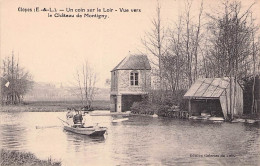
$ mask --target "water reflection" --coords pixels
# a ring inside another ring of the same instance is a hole
[[[105,139],[104,136],[100,137],[91,137],[83,135],[81,135],[69,132],[63,130],[63,132],[65,132],[67,139],[67,146],[66,151],[75,151],[76,153],[80,152],[85,151],[86,147],[86,146],[90,146],[91,144],[104,143]]]
[[[23,118],[23,114],[19,113],[18,113],[15,115],[11,113],[6,113],[0,116],[0,142],[3,142],[2,146],[0,146],[1,147],[12,150],[23,149],[23,150],[27,147],[23,146],[26,145],[26,137],[28,129],[21,123],[20,119]]]
[[[20,125],[16,124],[2,124],[0,128],[1,128],[0,133],[0,139],[3,145],[2,144],[2,148],[11,149],[9,150],[14,150],[21,149],[21,147],[23,147],[25,141],[26,143],[26,136],[27,132],[26,128]]]

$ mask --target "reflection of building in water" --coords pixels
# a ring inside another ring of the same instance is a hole
[[[147,56],[141,55],[129,55],[120,62],[111,72],[111,84],[110,101],[110,105],[111,111],[119,112],[124,111],[128,111],[134,102],[139,101],[141,101],[142,97],[142,95],[147,95],[151,87],[151,67],[148,59]]]

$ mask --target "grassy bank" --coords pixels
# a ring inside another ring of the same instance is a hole
[[[67,108],[69,108],[73,107],[77,109],[81,108],[82,106],[80,102],[81,101],[35,101],[31,102],[25,102],[24,104],[16,105],[8,105],[0,106],[0,111],[5,112],[62,112],[67,110]],[[97,100],[98,101],[93,101],[93,102],[92,106],[94,110],[109,110],[110,108],[110,103],[109,101]]]
[[[61,162],[53,162],[51,159],[51,158],[47,160],[41,160],[37,158],[34,154],[25,152],[10,151],[6,150],[1,150],[0,153],[0,165],[3,166],[60,166],[61,164]]]

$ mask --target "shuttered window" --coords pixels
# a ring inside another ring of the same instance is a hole
[[[138,77],[139,76],[138,72],[134,71],[135,72],[131,72],[130,75],[130,85],[133,86],[138,86],[139,82]]]

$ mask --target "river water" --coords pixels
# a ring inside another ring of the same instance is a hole
[[[103,137],[95,138],[79,135],[64,131],[61,126],[62,124],[58,117],[65,119],[65,112],[38,112],[4,113],[0,114],[0,148],[5,149],[31,152],[41,159],[47,159],[50,157],[55,160],[61,161],[63,166],[67,166],[124,165],[189,165],[193,166],[216,165],[260,165],[260,130],[258,126],[241,123],[218,123],[172,119],[166,118],[157,118],[138,116],[130,116],[128,121],[124,121],[119,123],[111,123],[112,119],[124,117],[98,116],[86,116],[86,124],[96,124],[108,127],[107,133]]]

